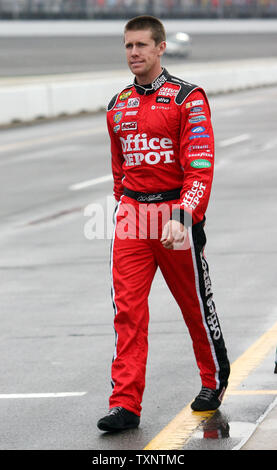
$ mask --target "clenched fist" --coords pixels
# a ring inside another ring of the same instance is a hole
[[[184,245],[185,240],[187,235],[187,228],[180,222],[176,220],[169,220],[165,225],[163,229],[161,240],[160,240],[163,246],[168,249],[177,249]]]

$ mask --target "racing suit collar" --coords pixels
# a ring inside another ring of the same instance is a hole
[[[168,72],[164,67],[158,77],[156,77],[152,83],[145,85],[139,85],[136,80],[136,77],[134,80],[134,85],[138,94],[145,95],[149,95],[153,93],[157,90],[167,81],[170,76]]]

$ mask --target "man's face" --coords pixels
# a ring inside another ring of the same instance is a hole
[[[127,31],[125,34],[125,46],[127,62],[132,72],[137,76],[150,76],[152,71],[155,73],[156,69],[160,66],[160,59],[165,49],[165,41],[156,46],[155,42],[152,37],[152,30],[138,30],[136,31]]]

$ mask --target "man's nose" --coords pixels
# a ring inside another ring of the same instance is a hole
[[[131,52],[131,56],[135,56],[138,55],[138,49],[136,45],[135,44],[132,48]]]

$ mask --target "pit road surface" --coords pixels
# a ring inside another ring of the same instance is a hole
[[[0,449],[143,449],[199,391],[200,383],[189,336],[178,309],[159,273],[153,283],[150,300],[149,357],[141,423],[140,428],[118,435],[102,435],[96,427],[96,420],[106,412],[110,390],[110,366],[114,346],[113,315],[110,297],[109,254],[110,239],[88,240],[84,235],[84,228],[89,219],[82,210],[89,204],[96,203],[104,207],[112,191],[109,145],[103,113],[94,116],[5,130],[1,130],[0,165],[1,206],[0,211],[1,276],[0,291],[1,336],[0,348],[2,376],[0,396],[1,421],[0,426]],[[275,177],[277,169],[276,153],[277,141],[275,129],[277,88],[266,88],[210,98],[216,141],[216,165],[214,185],[207,215],[207,255],[216,303],[231,362],[235,360],[276,322],[276,300],[275,271],[277,252],[274,242],[277,234]],[[255,423],[273,400],[273,395],[227,397],[220,410],[230,426],[230,437],[214,443],[217,447],[230,449],[238,443],[249,423]],[[274,355],[272,351],[257,373],[245,380],[243,388],[276,390],[276,377],[273,373]],[[85,188],[72,190],[73,184],[91,181]],[[197,447],[206,448],[208,440],[197,439]],[[108,176],[103,183],[97,178]]]

